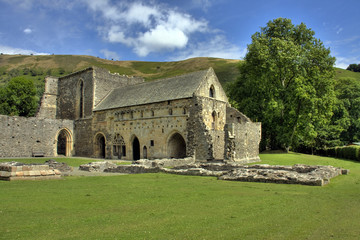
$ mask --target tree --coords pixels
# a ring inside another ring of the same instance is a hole
[[[300,144],[315,146],[318,128],[328,125],[332,114],[332,109],[336,99],[333,88],[333,82],[335,58],[330,56],[330,50],[325,48],[322,42],[314,37],[315,33],[304,24],[294,26],[289,19],[279,18],[268,22],[266,26],[252,36],[252,43],[248,46],[248,50],[243,63],[239,66],[240,77],[227,88],[231,99],[237,102],[237,107],[248,116],[254,120],[262,122],[262,148],[281,149],[289,149]]]
[[[349,70],[355,72],[360,72],[360,64],[350,64],[347,68],[346,70]]]
[[[33,81],[24,77],[15,77],[10,80],[5,87],[0,87],[0,114],[9,115],[15,115],[28,117],[34,115],[36,111],[37,107],[38,99],[36,96],[36,89],[33,83]]]
[[[341,133],[341,140],[345,143],[357,142],[360,141],[360,81],[352,78],[343,78],[338,81],[335,86],[336,90],[337,97],[343,106],[343,108],[347,111],[349,118],[349,126],[346,130]]]

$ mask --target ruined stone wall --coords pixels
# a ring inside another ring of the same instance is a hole
[[[194,101],[188,125],[189,135],[191,131],[192,142],[194,143],[194,151],[196,160],[203,160],[224,159],[225,138],[224,130],[226,118],[226,108],[227,102],[219,101],[213,98],[203,97],[194,97]]]
[[[69,120],[49,119],[15,117],[0,115],[0,157],[31,157],[34,152],[40,152],[49,157],[57,155],[57,137],[61,129],[66,129],[72,136],[74,130],[73,121]]]
[[[225,128],[226,138],[225,137],[226,147],[225,158],[231,160],[237,161],[242,160],[259,159],[259,145],[261,138],[261,123],[254,123],[247,117],[245,115],[234,108],[228,106],[226,110],[226,121],[227,123]]]
[[[58,84],[57,118],[66,119],[78,119],[91,117],[94,107],[109,94],[112,89],[129,85],[140,83],[144,81],[143,78],[137,77],[130,77],[117,74],[118,73],[112,74],[107,70],[93,67],[66,76],[59,79]]]
[[[93,69],[89,68],[82,71],[60,78],[59,77],[58,90],[57,113],[57,118],[62,119],[75,119],[84,118],[88,117],[92,115],[93,105],[93,77],[92,70]],[[83,83],[83,91],[81,91],[81,86],[80,88],[81,80]],[[82,96],[82,106],[80,109],[80,102]],[[82,114],[79,113],[82,112]]]
[[[135,77],[123,75],[121,75],[117,73],[111,74],[108,70],[100,68],[93,67],[94,71],[94,101],[93,103],[95,108],[98,104],[99,104],[101,100],[109,94],[109,91],[115,88],[123,87],[128,85],[132,85],[144,82],[144,79],[140,77]]]
[[[41,100],[40,108],[37,114],[37,117],[42,118],[48,118],[55,119],[56,117],[57,100],[58,86],[58,78],[54,77],[46,77],[45,80],[45,88],[44,93]]]
[[[122,159],[133,160],[133,141],[136,136],[140,144],[140,158],[146,158],[150,159],[161,158],[166,158],[168,155],[168,142],[170,137],[175,133],[179,133],[185,141],[187,150],[189,144],[187,138],[187,120],[189,116],[189,106],[192,99],[183,99],[137,106],[121,108],[112,110],[95,112],[92,126],[94,135],[101,134],[106,138],[106,158],[118,158],[113,147],[116,135],[120,135],[123,139],[126,149],[126,156],[122,156]],[[146,155],[144,151],[144,146],[146,149]]]
[[[231,123],[227,125],[226,129],[227,133],[226,140],[226,148],[228,152],[227,159],[237,161],[244,160],[259,159],[259,145],[261,138],[261,123],[246,122],[244,123]]]
[[[75,141],[75,156],[93,157],[93,143],[94,133],[92,129],[92,119],[90,118],[88,119],[82,119],[76,120],[74,121]]]

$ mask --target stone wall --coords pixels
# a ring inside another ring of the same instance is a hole
[[[130,77],[117,74],[118,73],[112,74],[108,71],[100,68],[92,67],[93,68],[88,68],[61,78],[59,78],[58,85],[57,118],[66,119],[74,119],[87,118],[92,116],[92,112],[95,106],[105,97],[109,94],[112,89],[129,85],[140,83],[144,81],[143,78],[137,77]]]
[[[93,145],[94,132],[92,130],[92,120],[91,118],[89,119],[82,119],[76,120],[74,121],[75,141],[75,155],[78,156],[91,157],[95,157],[93,151],[94,146]]]
[[[190,99],[181,99],[177,100],[115,109],[104,111],[98,111],[94,113],[93,123],[92,127],[94,136],[99,135],[103,135],[106,140],[106,158],[110,158],[114,159],[119,157],[114,150],[115,139],[122,139],[125,145],[125,150],[120,159],[133,160],[133,143],[136,137],[139,141],[140,149],[140,158],[146,158],[150,159],[161,158],[166,158],[168,155],[168,140],[176,133],[180,134],[188,147],[187,132],[187,120],[189,116],[189,111]],[[96,141],[95,146],[96,149]]]
[[[94,67],[93,66],[94,72],[93,71],[94,83],[94,107],[96,107],[101,100],[109,94],[110,90],[130,85],[132,85],[144,82],[144,79],[141,77],[137,77],[131,76],[121,75],[117,73],[111,74],[108,70],[100,68]]]
[[[41,103],[40,108],[37,114],[37,117],[42,118],[46,118],[55,119],[56,117],[57,102],[58,82],[58,78],[54,77],[46,77],[45,80],[45,90],[41,100]]]
[[[62,119],[75,119],[84,118],[88,117],[92,115],[93,105],[93,73],[92,68],[89,68],[61,78],[59,78],[58,84],[58,90],[57,113],[57,118]],[[82,102],[82,106],[80,109],[80,102]],[[80,88],[82,83],[82,89]]]
[[[15,117],[0,115],[0,157],[31,157],[34,152],[42,153],[46,156],[57,156],[57,138],[60,131],[64,129],[69,133],[71,138],[73,137],[74,127],[73,121],[69,120],[49,119]],[[69,146],[72,145],[72,139],[69,139]]]
[[[225,158],[232,161],[259,159],[259,145],[261,138],[261,123],[253,122],[247,117],[242,113],[228,105],[227,109],[226,118],[227,125],[226,123],[225,131],[226,147]]]

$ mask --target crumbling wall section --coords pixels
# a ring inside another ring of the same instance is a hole
[[[74,131],[74,124],[72,120],[49,119],[43,119],[32,117],[33,118],[17,117],[0,115],[0,157],[31,157],[36,152],[41,153],[45,156],[51,157],[56,155],[57,141],[57,136],[62,129],[66,129],[72,135]]]
[[[42,97],[40,107],[38,112],[37,115],[38,118],[47,118],[54,119],[56,118],[57,104],[58,83],[58,78],[54,77],[46,77],[45,80],[45,88],[44,93]]]
[[[94,103],[93,101],[94,107],[95,107],[107,96],[112,89],[137,84],[144,82],[144,79],[141,77],[129,76],[125,75],[121,75],[118,73],[111,73],[107,70],[101,68],[93,67],[94,71],[93,75],[94,77]]]
[[[189,148],[193,154],[198,161],[219,159],[223,159],[225,146],[225,134],[224,130],[226,118],[226,103],[212,98],[202,97],[193,97],[193,103],[190,112],[190,116],[187,127],[189,134],[189,142],[193,144]]]

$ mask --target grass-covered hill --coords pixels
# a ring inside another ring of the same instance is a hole
[[[113,61],[90,56],[76,55],[46,55],[42,56],[22,55],[0,55],[0,86],[4,84],[13,77],[25,75],[29,78],[33,79],[38,90],[38,94],[41,95],[44,87],[44,77],[48,75],[57,76],[64,76],[70,73],[92,66],[101,67],[107,69],[111,72],[116,72],[123,74],[143,77],[148,81],[164,78],[213,67],[221,83],[224,85],[228,82],[235,80],[239,73],[237,67],[241,60],[234,60],[215,58],[193,58],[182,61],[166,62],[152,62],[130,61]],[[336,68],[336,78],[352,78],[360,80],[360,73],[356,73],[342,69]]]
[[[152,62],[130,61],[115,61],[98,58],[90,56],[74,55],[50,55],[42,56],[20,55],[0,55],[0,84],[8,81],[12,77],[18,75],[27,75],[37,80],[40,78],[43,79],[46,75],[61,76],[92,66],[101,67],[107,69],[111,72],[116,72],[123,74],[143,77],[148,81],[173,76],[204,69],[209,67],[213,67],[222,83],[234,80],[238,74],[237,66],[240,60],[231,60],[215,58],[195,58],[182,61],[170,62]]]

